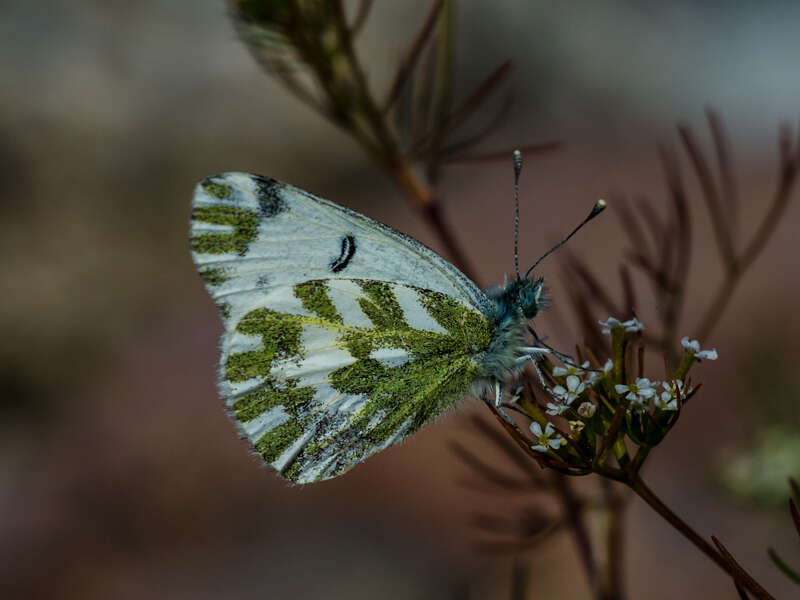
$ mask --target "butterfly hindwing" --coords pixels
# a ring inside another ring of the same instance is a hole
[[[483,314],[439,292],[372,280],[332,279],[303,282],[286,291],[300,301],[293,312],[272,309],[269,302],[248,312],[237,323],[234,335],[223,342],[222,387],[229,408],[258,453],[291,481],[305,482],[334,477],[376,452],[403,439],[438,416],[466,394],[476,378],[476,357],[490,342],[489,326]]]
[[[220,388],[232,415],[256,451],[287,478],[301,483],[332,477],[419,429],[464,396],[476,379],[476,359],[490,342],[490,330],[486,317],[487,297],[454,267],[420,243],[370,219],[282,183],[258,176],[234,173],[212,177],[199,184],[194,197],[191,235],[193,256],[209,290],[222,311],[226,329],[221,342]]]

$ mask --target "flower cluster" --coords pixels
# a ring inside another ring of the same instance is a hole
[[[625,438],[642,447],[649,448],[659,443],[677,420],[681,407],[696,391],[687,382],[688,372],[693,363],[704,359],[716,360],[717,350],[702,350],[698,341],[684,337],[681,341],[683,357],[674,372],[663,381],[650,380],[641,373],[643,365],[639,364],[639,374],[633,374],[631,366],[632,348],[641,346],[642,324],[636,319],[622,321],[612,317],[599,323],[603,332],[611,337],[611,356],[602,365],[585,361],[579,364],[560,354],[562,364],[556,365],[549,361],[542,362],[542,386],[549,396],[544,406],[531,402],[522,407],[531,417],[530,431],[534,438],[531,448],[540,453],[551,456],[581,472],[592,469],[612,448],[619,461],[624,461],[627,454]],[[523,396],[518,392],[514,397],[518,401]]]

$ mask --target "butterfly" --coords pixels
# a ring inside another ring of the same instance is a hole
[[[545,306],[544,279],[518,276],[485,292],[445,259],[414,239],[358,213],[271,178],[243,173],[224,173],[199,182],[194,193],[190,233],[192,255],[207,288],[221,312],[225,328],[220,345],[219,388],[228,412],[255,452],[285,478],[300,484],[338,476],[373,454],[403,440],[450,409],[469,393],[484,394],[494,386],[498,402],[503,383],[513,379],[540,348],[528,346],[528,322]]]

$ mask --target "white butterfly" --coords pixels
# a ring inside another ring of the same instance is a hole
[[[500,384],[515,376],[536,349],[526,346],[527,323],[543,306],[543,280],[519,277],[485,293],[450,263],[417,241],[367,217],[273,179],[241,173],[228,173],[205,179],[195,190],[191,227],[192,254],[211,295],[221,309],[226,329],[221,340],[220,389],[230,415],[258,454],[289,480],[305,483],[337,476],[376,452],[402,440],[443,413],[471,391],[482,393],[494,384],[499,398]]]

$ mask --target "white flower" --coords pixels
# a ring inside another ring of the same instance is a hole
[[[656,395],[656,390],[655,385],[646,378],[637,378],[636,382],[627,385],[621,384],[615,385],[615,391],[620,395],[625,394],[625,398],[630,401],[633,406],[643,407],[649,399]]]
[[[657,408],[663,411],[677,411],[677,398],[673,396],[671,392],[665,391],[655,398],[654,403]]]
[[[550,415],[555,416],[561,415],[569,408],[568,405],[559,403],[558,404],[552,403],[547,403],[547,408],[546,413]]]
[[[683,387],[683,382],[678,380],[673,381],[666,381],[661,385],[664,389],[659,396],[655,398],[654,403],[657,408],[664,411],[677,411],[677,397],[679,392],[682,399],[685,398],[686,394],[692,391],[690,387],[685,393]]]
[[[689,340],[688,336],[684,336],[681,340],[681,343],[685,351],[700,359],[716,360],[718,356],[716,349],[706,350],[701,350],[700,345],[698,340]]]
[[[586,385],[575,375],[569,375],[566,379],[567,389],[560,385],[553,387],[553,393],[559,401],[565,404],[570,405],[578,396],[584,392]]]
[[[571,365],[567,367],[559,366],[554,367],[552,374],[557,377],[560,376],[576,375],[577,376],[582,375],[585,370],[589,368],[590,364],[589,361],[585,361],[579,368],[577,365]]]
[[[639,320],[635,318],[629,320],[622,323],[622,325],[625,329],[626,332],[630,333],[634,333],[640,331],[644,329],[644,327],[642,323],[638,321]]]
[[[606,321],[597,321],[602,327],[602,334],[609,334],[614,327],[618,327],[623,324],[617,319],[613,317],[609,317]]]
[[[586,401],[581,404],[578,409],[578,413],[581,417],[586,418],[591,418],[596,412],[596,406],[591,402]]]
[[[627,333],[634,333],[643,330],[643,324],[634,318],[624,322],[621,322],[617,319],[613,317],[609,317],[605,322],[599,320],[599,324],[603,327],[602,332],[604,334],[610,334],[611,330],[616,327],[622,327]]]
[[[538,444],[532,446],[532,449],[542,452],[547,452],[549,448],[558,449],[565,441],[561,435],[556,433],[552,423],[548,422],[543,432],[540,424],[537,421],[530,424],[530,430],[537,439]]]
[[[592,386],[602,377],[607,374],[612,370],[613,366],[613,361],[610,359],[608,359],[602,368],[602,372],[595,370],[590,371],[587,377],[587,381],[588,385]]]

